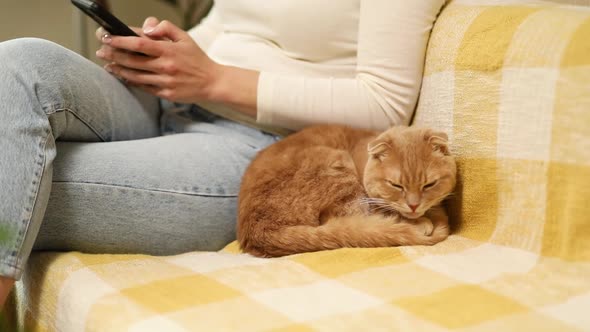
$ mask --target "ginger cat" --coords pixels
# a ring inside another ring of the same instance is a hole
[[[446,239],[449,234],[448,217],[440,203],[453,191],[456,181],[456,166],[447,146],[447,135],[441,132],[400,126],[393,127],[382,133],[334,125],[311,126],[274,144],[259,153],[245,172],[240,190],[237,235],[242,250],[255,256],[270,257],[345,247],[382,247],[402,245],[432,245]]]

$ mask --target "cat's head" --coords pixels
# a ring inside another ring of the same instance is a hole
[[[409,219],[419,218],[431,207],[441,202],[454,188],[456,181],[456,165],[454,159],[451,155],[447,144],[448,139],[446,133],[434,131],[430,129],[398,126],[388,129],[368,144],[369,157],[364,172],[363,183],[369,197],[375,198],[377,209],[389,210],[393,209]]]

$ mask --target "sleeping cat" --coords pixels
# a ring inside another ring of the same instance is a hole
[[[456,180],[456,164],[447,147],[447,134],[426,129],[399,126],[393,127],[382,133],[334,125],[322,125],[309,127],[274,144],[259,153],[245,172],[240,190],[237,235],[242,250],[255,256],[270,257],[345,247],[382,247],[402,245],[432,245],[446,239],[449,233],[448,218],[440,203],[453,191]]]

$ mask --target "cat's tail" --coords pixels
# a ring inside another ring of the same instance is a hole
[[[429,222],[419,222],[412,224],[405,222],[396,222],[390,218],[378,215],[358,216],[337,217],[320,226],[301,225],[284,227],[277,230],[264,232],[264,234],[253,242],[251,241],[243,247],[245,251],[257,256],[270,257],[282,256],[299,253],[350,247],[386,247],[404,245],[433,245],[447,238],[449,234],[449,228],[447,223],[435,223],[433,229],[433,224]]]

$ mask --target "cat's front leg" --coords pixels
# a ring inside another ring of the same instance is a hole
[[[445,240],[449,236],[450,232],[450,228],[448,220],[448,216],[443,206],[439,204],[429,209],[422,218],[427,219],[432,228],[431,229],[428,235],[429,237],[427,242],[432,245]]]
[[[423,216],[423,217],[418,218],[415,222],[415,224],[423,230],[423,234],[427,236],[431,236],[434,230],[434,225],[432,221],[428,218]]]
[[[433,224],[435,230],[442,234],[442,233],[446,232],[446,236],[448,236],[450,231],[449,222],[448,216],[444,208],[441,204],[432,207],[425,213],[424,217],[428,218]]]
[[[449,234],[449,230],[448,217],[443,207],[439,204],[430,208],[424,215],[418,218],[414,219],[410,219],[403,217],[401,217],[402,222],[406,222],[417,226],[422,230],[424,235],[428,236],[432,236],[436,230],[436,236],[439,237],[446,238]]]
[[[426,236],[431,236],[434,230],[434,225],[432,221],[427,217],[423,216],[416,219],[409,219],[404,217],[400,217],[401,221],[416,226],[420,233]]]

